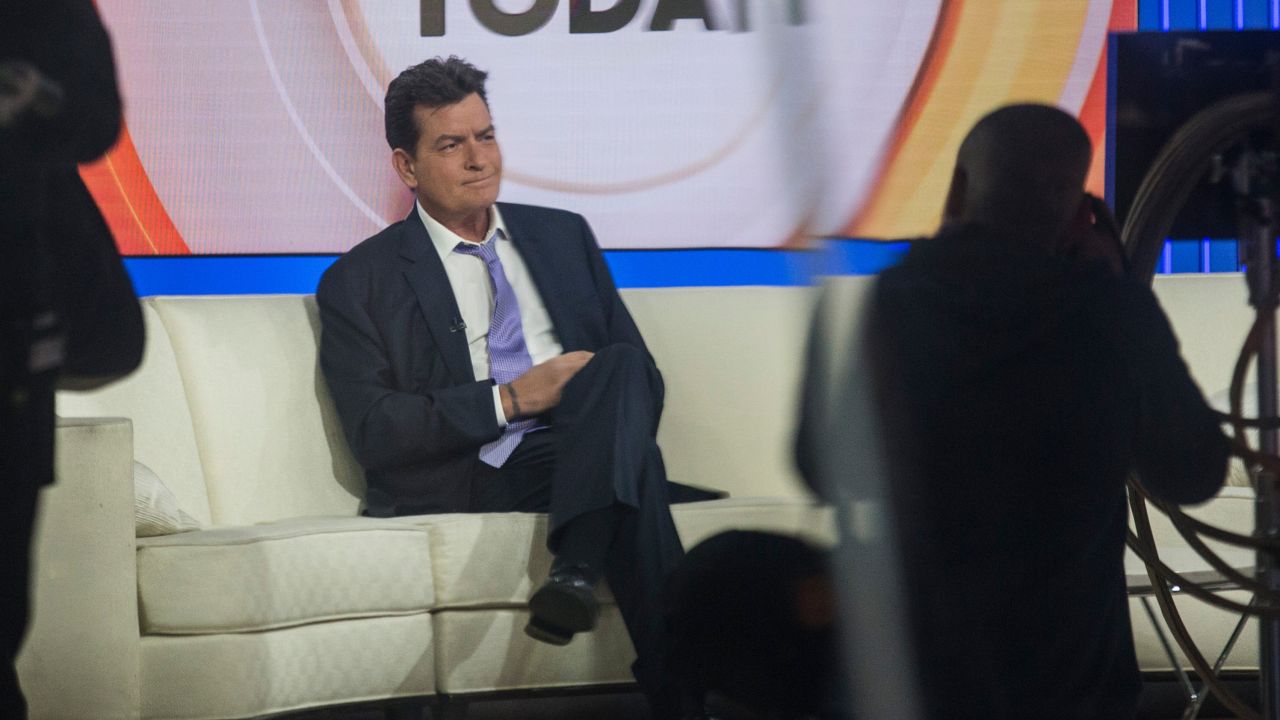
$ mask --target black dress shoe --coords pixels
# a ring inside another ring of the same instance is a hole
[[[591,630],[595,627],[599,610],[594,591],[597,575],[588,567],[579,565],[554,568],[548,579],[529,599],[530,618],[525,630],[526,634],[539,641],[562,646],[570,642],[574,634]]]

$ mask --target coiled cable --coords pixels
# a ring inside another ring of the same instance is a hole
[[[1129,547],[1144,561],[1160,611],[1174,638],[1200,678],[1231,712],[1247,720],[1259,718],[1258,712],[1246,704],[1219,679],[1189,633],[1174,602],[1171,586],[1208,604],[1239,614],[1280,619],[1280,594],[1225,562],[1200,536],[1235,546],[1280,553],[1280,538],[1263,538],[1222,529],[1191,517],[1175,505],[1154,499],[1143,487],[1139,477],[1129,479],[1130,507],[1135,529],[1126,536]],[[1202,178],[1214,167],[1215,159],[1246,139],[1251,131],[1275,127],[1280,121],[1280,104],[1272,92],[1255,92],[1228,97],[1198,112],[1173,135],[1157,156],[1137,192],[1122,231],[1124,247],[1136,277],[1150,284],[1166,238],[1178,213]],[[1280,474],[1280,458],[1258,451],[1249,445],[1247,430],[1280,428],[1280,418],[1245,418],[1241,409],[1247,369],[1258,354],[1262,336],[1274,324],[1280,283],[1274,283],[1270,297],[1255,298],[1256,316],[1234,367],[1230,391],[1230,412],[1219,417],[1232,428],[1232,453],[1251,466]],[[1169,567],[1159,558],[1147,509],[1148,503],[1168,515],[1178,533],[1218,574],[1255,595],[1254,603],[1246,604],[1224,598]]]

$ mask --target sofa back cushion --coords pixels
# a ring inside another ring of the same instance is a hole
[[[1254,311],[1247,303],[1248,293],[1244,278],[1239,273],[1216,273],[1160,276],[1155,280],[1154,289],[1179,339],[1181,353],[1200,389],[1213,406],[1226,411],[1231,377],[1238,355],[1254,318]],[[1232,459],[1227,479],[1228,485],[1249,486],[1250,482],[1246,465],[1238,459]],[[1256,415],[1256,374],[1250,368],[1244,394],[1244,411],[1246,416]],[[1257,436],[1250,432],[1255,444]]]
[[[128,417],[133,423],[134,458],[154,471],[162,483],[173,492],[179,508],[203,524],[211,523],[211,509],[184,381],[179,369],[173,346],[153,300],[147,298],[142,304],[146,333],[146,348],[141,368],[123,380],[92,392],[60,392],[57,399],[58,414],[64,417]]]
[[[1212,398],[1216,393],[1225,398],[1237,356],[1255,316],[1247,301],[1248,295],[1245,279],[1239,273],[1215,273],[1160,276],[1154,282],[1154,290],[1179,339],[1181,353],[1195,379],[1206,396]],[[1251,372],[1249,382],[1256,379]]]
[[[143,300],[150,335],[144,368],[125,381],[93,393],[62,395],[59,406],[64,415],[128,416],[135,420],[136,458],[151,467],[174,492],[181,508],[205,524],[236,525],[302,516],[356,514],[364,491],[363,473],[349,451],[317,361],[318,317],[312,296],[250,296],[156,297]],[[794,469],[792,450],[802,360],[814,291],[805,287],[639,288],[622,293],[666,379],[666,405],[659,436],[671,479],[725,490],[736,496],[808,496]]]
[[[793,445],[804,350],[815,293],[811,287],[737,287],[634,289],[621,293],[666,380],[666,404],[658,435],[670,479],[725,490],[736,496],[808,496],[793,464]]]
[[[363,473],[350,454],[317,362],[318,317],[312,296],[159,297],[151,300],[168,330],[185,386],[207,485],[213,522],[218,525],[238,525],[298,516],[355,515],[364,492]]]

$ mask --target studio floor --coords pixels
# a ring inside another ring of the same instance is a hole
[[[607,694],[483,701],[472,703],[467,710],[466,720],[605,720],[649,720],[643,696],[636,691]],[[365,707],[360,708],[336,709],[289,715],[287,720],[388,720],[385,710]],[[427,710],[420,719],[415,717],[411,720],[440,720]],[[397,716],[396,720],[409,720]]]
[[[607,694],[528,698],[515,700],[493,700],[471,703],[465,720],[649,720],[643,696],[635,692],[615,692]],[[1181,688],[1171,680],[1156,677],[1144,685],[1144,693],[1136,720],[1173,720],[1181,717],[1185,707],[1185,698]],[[288,720],[388,720],[383,709],[364,707],[326,710],[288,716]],[[1257,702],[1251,678],[1232,678],[1232,688],[1250,703]],[[1199,716],[1200,720],[1224,720],[1232,716],[1211,700]],[[427,711],[411,720],[441,720]]]

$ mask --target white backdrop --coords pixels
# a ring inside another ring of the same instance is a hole
[[[561,0],[543,28],[519,37],[497,34],[478,21],[468,0],[445,0],[445,35],[421,37],[419,0],[98,0],[114,36],[129,133],[150,186],[192,253],[339,252],[403,216],[411,200],[391,170],[380,110],[387,81],[406,66],[436,55],[461,55],[491,73],[489,95],[508,169],[501,199],[569,208],[587,215],[605,247],[776,246],[803,232],[836,232],[847,224],[867,196],[935,29],[942,0],[796,0],[806,22],[791,24],[786,0],[705,0],[712,31],[700,19],[678,19],[669,32],[648,29],[661,0],[641,0],[632,21],[612,33],[570,33],[570,0]],[[535,0],[482,0],[509,14],[528,11]],[[618,3],[596,0],[588,5],[599,12]]]

